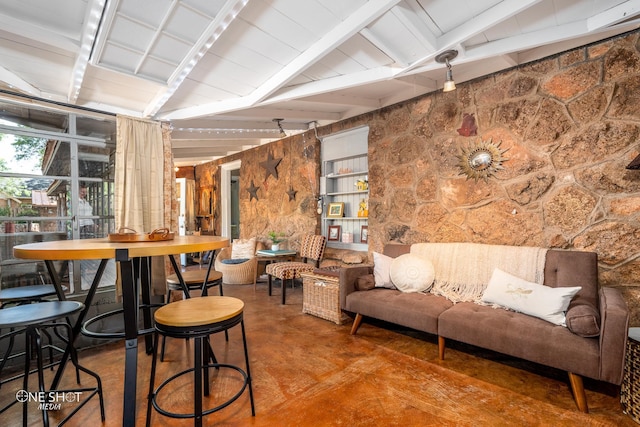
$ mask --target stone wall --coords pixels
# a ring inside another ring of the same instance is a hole
[[[637,32],[458,85],[457,91],[446,93],[440,91],[319,129],[322,136],[365,124],[369,126],[369,251],[381,251],[385,243],[444,242],[462,241],[514,245],[525,245],[595,251],[599,256],[601,285],[621,288],[632,312],[632,325],[640,326],[640,293],[635,289],[640,275],[640,172],[624,168],[638,154],[640,131],[640,40]],[[319,145],[295,136],[242,154],[241,188],[249,187],[251,179],[260,187],[258,200],[250,200],[245,190],[241,198],[243,235],[259,234],[274,227],[295,235],[319,229],[313,194],[317,186]],[[490,139],[506,150],[503,170],[487,180],[470,180],[460,174],[458,153],[471,144]],[[268,150],[283,161],[278,165],[279,181],[267,176],[258,163],[266,160]],[[462,136],[462,117],[472,114],[477,128],[477,136]],[[299,191],[295,201],[289,202],[286,194],[291,163],[294,188]]]
[[[221,229],[220,218],[220,190],[221,171],[219,165],[241,159],[240,175],[240,238],[256,236],[267,242],[267,233],[272,230],[285,233],[290,247],[295,248],[303,234],[320,232],[319,217],[316,212],[316,200],[319,190],[320,160],[320,144],[312,131],[290,137],[227,157],[223,159],[196,167],[196,188],[216,188],[214,195],[214,230],[219,234]]]
[[[638,32],[625,37],[571,51],[561,55],[461,85],[455,92],[439,93],[386,109],[373,117],[369,152],[370,172],[369,232],[370,250],[380,250],[385,242],[460,241],[515,245],[526,245],[594,251],[599,255],[601,285],[621,287],[634,314],[633,323],[640,323],[636,317],[638,297],[634,288],[640,275],[640,172],[624,168],[637,155],[640,124],[640,61]],[[459,174],[457,154],[470,143],[479,139],[500,142],[505,154],[504,170],[486,182],[469,180]],[[465,137],[458,134],[464,113],[474,115],[478,127],[477,136]]]

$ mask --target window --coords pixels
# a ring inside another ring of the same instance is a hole
[[[13,246],[26,243],[54,240],[102,237],[113,231],[113,188],[116,124],[113,116],[81,109],[76,110],[44,102],[26,102],[18,97],[6,97],[0,100],[0,287],[7,287],[50,282],[44,263],[13,258]],[[56,265],[68,293],[73,294],[89,288],[98,261],[61,262]],[[100,287],[113,286],[115,282],[115,267],[111,266],[105,272]]]

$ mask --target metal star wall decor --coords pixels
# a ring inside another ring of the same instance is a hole
[[[277,158],[279,159],[274,158],[272,153],[273,152],[269,151],[267,161],[260,162],[260,166],[266,168],[265,181],[266,181],[270,175],[273,175],[275,179],[278,179],[277,167],[282,160],[282,158]]]
[[[248,193],[249,191],[250,197],[250,202],[254,197],[257,201],[258,200],[257,191],[258,191],[260,187],[256,187],[253,180],[251,182],[251,186],[247,188]]]
[[[297,191],[294,190],[292,186],[291,185],[289,191],[287,191],[287,193],[289,197],[289,201],[291,201],[295,200],[295,198]]]

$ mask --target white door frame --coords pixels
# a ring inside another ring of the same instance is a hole
[[[230,238],[231,234],[231,172],[235,170],[239,170],[241,165],[241,160],[238,160],[227,163],[221,165],[221,236]]]

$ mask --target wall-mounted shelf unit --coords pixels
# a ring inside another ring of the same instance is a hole
[[[368,127],[362,127],[325,137],[322,142],[322,161],[321,194],[323,200],[322,233],[329,238],[327,245],[332,248],[368,251],[368,243],[362,241],[363,226],[368,226],[368,218],[358,215],[361,203],[368,204]],[[343,217],[332,217],[328,216],[331,203],[344,203]]]

